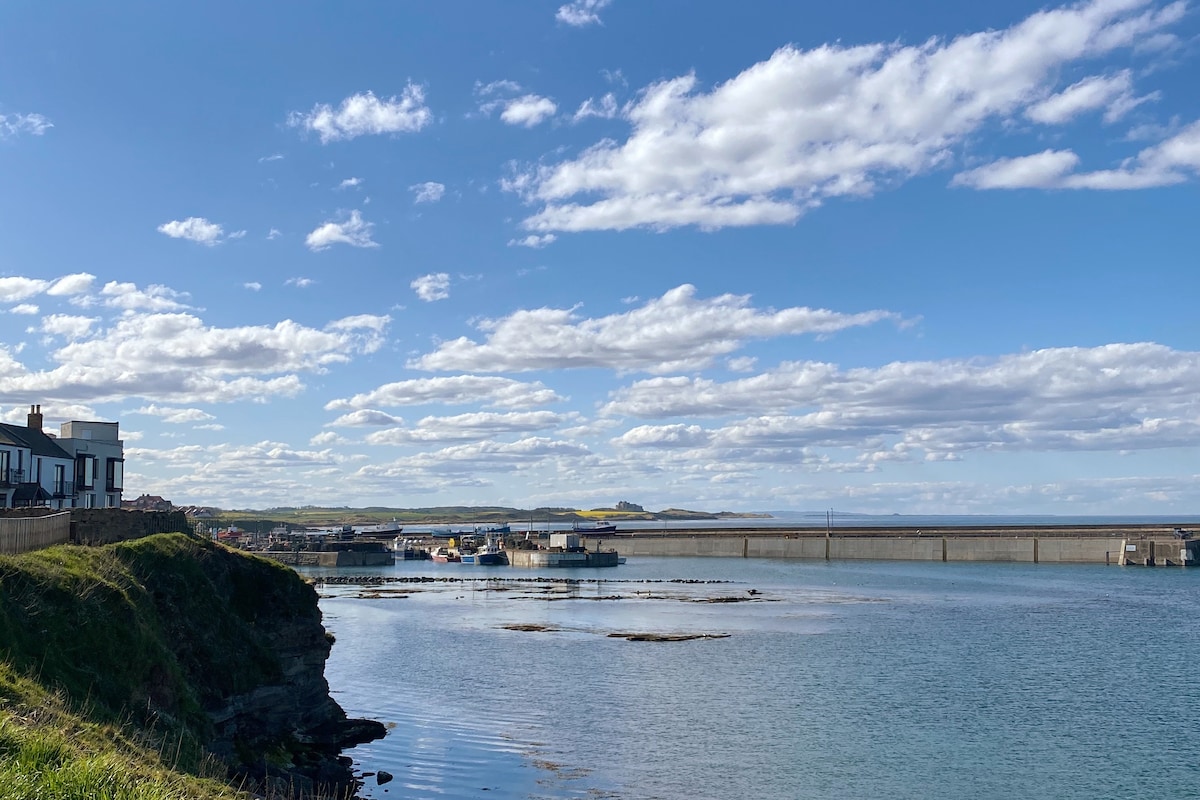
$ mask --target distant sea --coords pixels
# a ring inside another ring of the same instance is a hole
[[[1100,516],[1020,515],[913,515],[893,514],[881,515],[834,512],[830,521],[833,527],[889,527],[932,528],[942,526],[983,526],[992,527],[1038,525],[1080,525],[1131,524],[1162,525],[1166,528],[1181,526],[1200,526],[1200,513],[1174,516],[1156,515]],[[802,527],[825,528],[827,523],[826,512],[773,511],[769,517],[724,518],[713,520],[632,521],[615,520],[618,530],[689,528],[733,528]],[[570,524],[534,520],[532,524],[534,531],[570,530]],[[424,525],[406,525],[403,530],[412,534],[429,533],[434,528]],[[511,520],[514,532],[529,530],[529,520]],[[470,525],[451,526],[453,530],[470,529]]]
[[[334,695],[350,714],[380,719],[391,727],[387,738],[349,751],[359,770],[394,774],[389,784],[366,778],[368,798],[707,800],[925,800],[929,798],[1084,800],[1103,798],[1153,799],[1196,796],[1200,770],[1193,742],[1200,727],[1200,705],[1189,700],[1200,606],[1200,569],[938,562],[836,562],[762,559],[634,558],[614,569],[537,572],[412,561],[353,573],[468,580],[360,588],[325,585],[320,602],[326,625],[337,638],[326,672]],[[729,636],[670,642],[629,641],[608,634],[634,632]]]

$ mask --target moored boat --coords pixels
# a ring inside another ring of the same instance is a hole
[[[483,546],[477,549],[474,555],[476,564],[483,566],[498,566],[507,565],[509,562],[506,554],[495,537],[489,534],[486,538]]]
[[[614,523],[599,521],[593,521],[589,522],[575,522],[572,526],[572,531],[588,535],[599,533],[615,533],[617,529]]]
[[[460,555],[451,548],[441,547],[437,547],[430,553],[430,557],[434,562],[441,563],[459,562],[462,560]]]

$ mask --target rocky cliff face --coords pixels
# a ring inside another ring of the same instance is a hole
[[[166,534],[99,548],[58,548],[22,557],[19,569],[0,576],[0,655],[94,706],[98,715],[131,721],[170,740],[176,736],[218,757],[229,766],[230,776],[250,790],[307,797],[318,789],[327,797],[350,797],[357,786],[340,749],[385,735],[380,723],[350,719],[330,696],[323,668],[332,644],[323,628],[315,591],[289,569],[182,534]]]

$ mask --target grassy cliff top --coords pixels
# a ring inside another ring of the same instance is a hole
[[[279,613],[316,614],[312,590],[291,571],[182,534],[166,534],[104,547],[61,546],[23,555],[0,557],[0,800],[32,797],[128,800],[245,798],[222,781],[228,767],[205,753],[214,730],[204,710],[225,697],[276,678],[281,665],[256,634],[255,625],[267,602]]]

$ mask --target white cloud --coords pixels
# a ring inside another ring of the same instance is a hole
[[[190,307],[179,300],[188,297],[187,293],[175,291],[166,286],[152,284],[141,290],[134,283],[110,281],[99,292],[105,298],[103,302],[106,306],[127,311],[152,311],[156,312],[185,310]]]
[[[436,417],[432,416],[423,418],[413,428],[395,427],[368,434],[365,440],[368,444],[395,445],[423,444],[452,441],[482,441],[513,433],[526,433],[557,428],[565,419],[562,415],[550,411],[502,412],[476,412],[451,416]]]
[[[839,369],[836,365],[816,362],[786,363],[769,372],[728,382],[686,377],[651,378],[619,390],[601,411],[603,415],[657,419],[685,417],[740,417],[702,433],[687,428],[690,439],[727,451],[745,450],[747,454],[809,447],[852,448],[862,454],[856,461],[864,465],[924,453],[925,460],[941,460],[973,451],[1119,450],[1192,446],[1200,432],[1200,353],[1177,351],[1151,342],[1084,348],[1053,348],[990,359],[899,362],[876,368]],[[639,428],[617,439],[624,445],[646,446],[664,438],[671,447],[680,429],[673,425]]]
[[[698,447],[706,445],[711,441],[711,434],[697,425],[673,424],[658,426],[644,425],[633,428],[612,440],[614,444],[624,447],[650,447],[663,448]]]
[[[422,88],[409,82],[399,97],[394,96],[381,101],[370,91],[346,97],[335,111],[329,104],[317,104],[306,115],[295,111],[288,118],[289,125],[318,133],[322,144],[372,134],[416,132],[427,126],[433,119],[432,111],[424,104],[424,92]]]
[[[52,285],[49,281],[17,276],[11,277],[0,277],[0,303],[15,303],[47,291]]]
[[[316,330],[285,320],[272,326],[208,327],[196,316],[184,313],[141,313],[133,311],[119,317],[112,326],[85,340],[74,339],[47,355],[58,366],[39,372],[6,357],[0,347],[0,401],[22,401],[31,396],[59,399],[85,398],[91,402],[137,397],[165,403],[222,402],[292,396],[304,388],[295,372],[318,372],[379,348],[382,336],[376,324],[364,322],[353,329],[343,320],[327,331]],[[47,318],[46,331],[76,337],[86,334],[91,326],[78,318]]]
[[[172,238],[180,238],[208,246],[214,246],[222,241],[224,234],[222,226],[201,217],[190,217],[184,220],[174,220],[158,226],[158,231]]]
[[[39,114],[33,113],[29,114],[22,114],[0,115],[0,139],[21,134],[40,136],[50,128],[55,126],[48,119]]]
[[[594,319],[579,319],[573,310],[544,308],[518,311],[503,319],[482,322],[479,327],[488,333],[486,343],[478,343],[464,337],[442,343],[435,351],[410,362],[410,367],[428,370],[464,370],[490,372],[587,367],[663,372],[704,368],[716,358],[739,349],[746,341],[787,335],[825,334],[887,320],[899,321],[898,315],[880,310],[851,314],[801,307],[761,311],[750,306],[749,297],[728,294],[708,299],[696,299],[694,286],[685,284],[628,312]]]
[[[583,102],[572,117],[572,121],[577,123],[585,119],[594,117],[605,119],[613,119],[619,115],[620,111],[614,94],[610,92],[603,95],[598,102],[593,98],[589,98]]]
[[[32,304],[18,304],[9,309],[9,313],[21,315],[35,315],[40,312],[39,306]]]
[[[1069,66],[1127,47],[1183,18],[1187,6],[1180,2],[1156,9],[1143,0],[1098,0],[1036,13],[1007,29],[973,33],[950,40],[932,39],[918,45],[878,43],[849,46],[834,44],[803,50],[790,45],[706,92],[693,74],[650,84],[622,113],[633,129],[624,141],[602,140],[572,159],[522,169],[503,185],[542,207],[522,223],[533,232],[696,226],[704,228],[790,223],[829,198],[865,195],[952,162],[957,151],[989,123],[1010,121],[1047,98]]]
[[[1068,150],[1059,151],[1047,150],[1041,153],[1016,158],[1000,159],[984,166],[957,174],[952,181],[952,185],[965,186],[979,189],[1054,188],[1061,186],[1061,178],[1076,168],[1080,160],[1076,154]]]
[[[75,273],[58,279],[46,290],[46,294],[53,296],[65,296],[82,294],[90,291],[96,276],[86,273]]]
[[[271,162],[284,159],[284,154],[276,153],[266,156],[260,157],[258,160],[259,163]]]
[[[256,292],[260,291],[262,287],[262,283],[255,281],[243,283],[243,288]]]
[[[984,189],[1050,188],[1057,189],[1130,190],[1166,186],[1181,183],[1200,173],[1200,122],[1195,122],[1167,139],[1143,150],[1134,157],[1126,160],[1119,168],[1086,172],[1074,172],[1081,159],[1071,151],[1046,151],[1040,154],[1012,159],[1000,159],[984,166],[956,175],[951,184]]]
[[[282,232],[275,228],[270,228],[266,238],[269,240],[273,240],[278,238],[282,236]]]
[[[359,186],[364,182],[362,179],[355,177],[351,177],[341,181],[336,188],[340,190],[350,188],[355,188]]]
[[[448,298],[449,294],[450,278],[447,273],[435,273],[418,277],[411,282],[410,286],[416,293],[419,298],[426,302],[431,302]]]
[[[42,317],[40,331],[48,335],[64,337],[69,340],[74,340],[83,338],[90,334],[92,328],[99,320],[95,318],[58,314]]]
[[[559,7],[556,13],[556,19],[560,22],[571,26],[578,27],[601,23],[598,13],[609,5],[612,0],[570,0],[572,1]]]
[[[507,103],[500,115],[501,120],[510,125],[518,125],[528,128],[534,127],[554,115],[557,111],[557,105],[549,98],[533,94],[526,94]]]
[[[509,240],[508,246],[518,246],[536,249],[542,249],[557,240],[556,234],[546,234],[540,235],[532,234],[522,238]]]
[[[392,415],[385,412],[373,409],[360,409],[343,415],[329,423],[325,427],[377,427],[401,425],[405,422],[403,418]]]
[[[213,415],[196,408],[176,408],[164,407],[154,404],[150,404],[127,413],[155,416],[160,418],[167,424],[181,424],[199,422],[215,419]]]
[[[414,201],[415,204],[427,203],[435,203],[441,200],[444,195],[445,189],[445,185],[437,182],[429,181],[428,182],[420,183],[409,186],[409,190],[415,194]]]
[[[332,401],[325,406],[326,410],[338,411],[433,404],[459,405],[470,404],[506,408],[526,408],[560,402],[565,399],[540,382],[522,382],[506,378],[469,375],[415,379],[386,384],[370,392]]]
[[[1105,122],[1114,122],[1131,108],[1132,76],[1130,69],[1108,76],[1089,76],[1058,93],[1028,108],[1025,113],[1028,118],[1036,122],[1051,125],[1061,125],[1083,113],[1102,108],[1112,109],[1105,116]]]
[[[285,280],[284,285],[303,289],[312,286],[315,282],[313,279],[305,277],[294,277]]]
[[[354,247],[365,248],[379,247],[371,238],[371,233],[374,223],[364,221],[359,210],[353,210],[348,219],[342,222],[328,221],[309,233],[305,242],[307,247],[314,252],[326,249],[334,244],[346,244]]]

